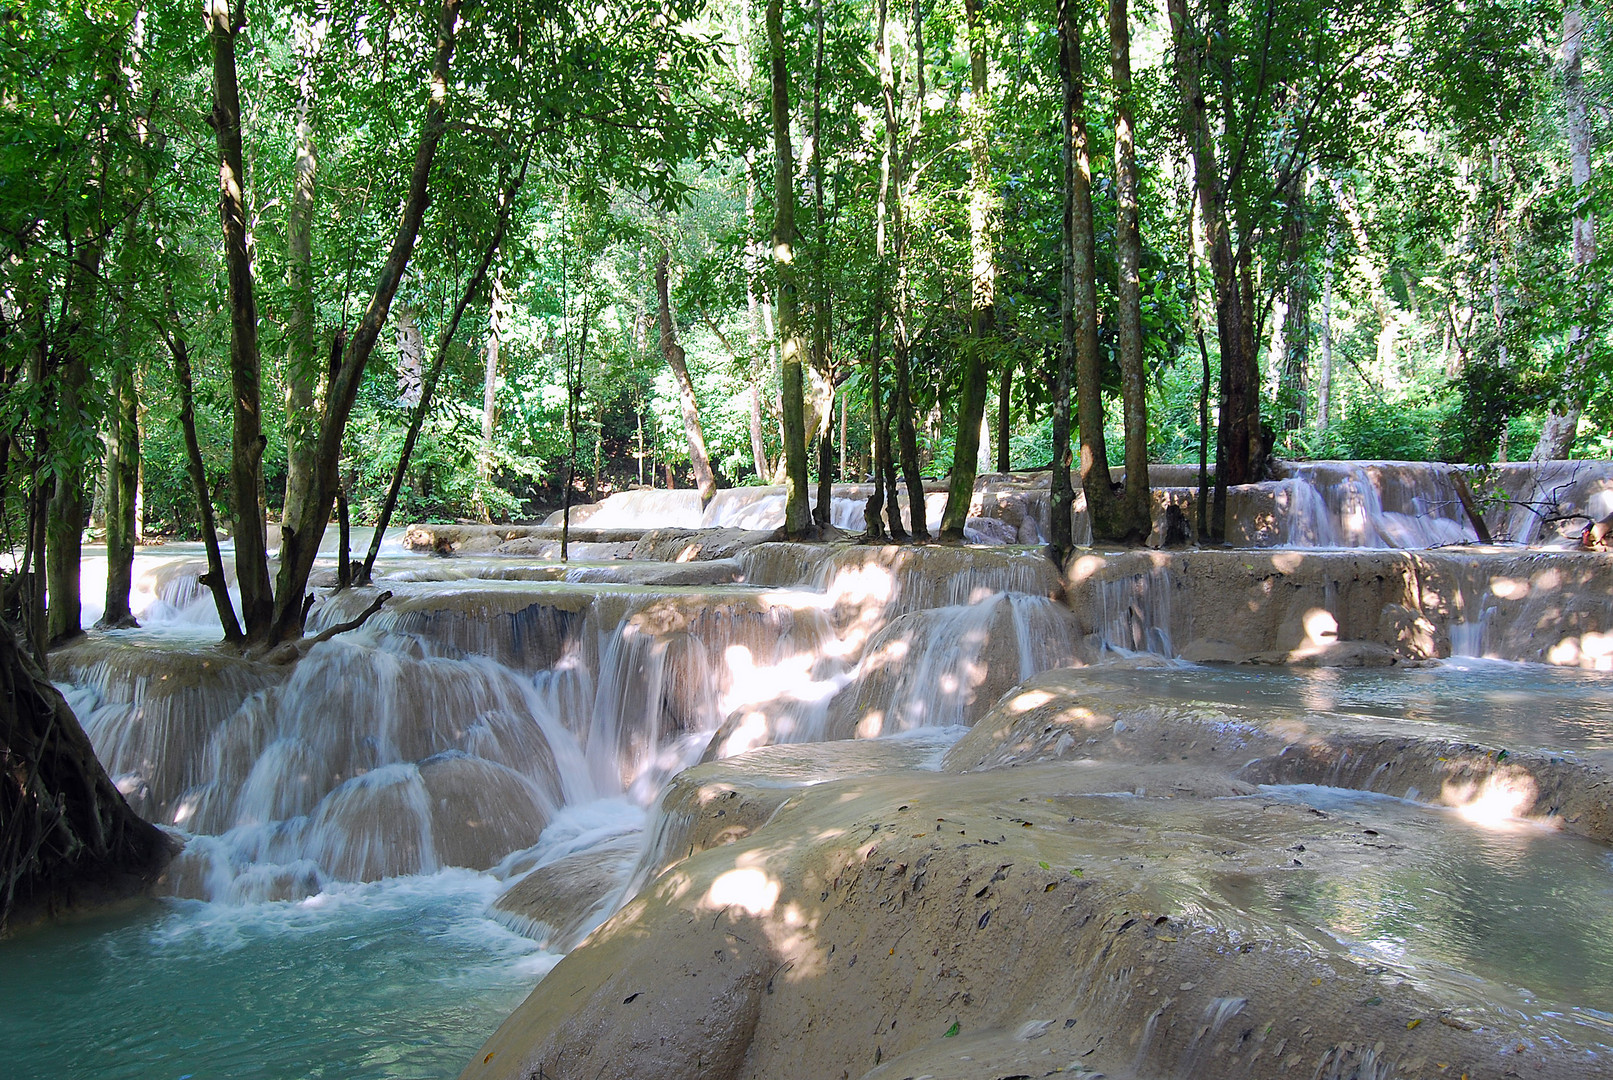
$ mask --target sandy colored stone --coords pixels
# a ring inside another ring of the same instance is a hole
[[[1500,1011],[1386,979],[1342,951],[1227,909],[1208,923],[1200,906],[1181,902],[1215,880],[1232,889],[1292,872],[1292,844],[1303,838],[1313,872],[1349,878],[1352,866],[1380,856],[1358,830],[1295,805],[1273,805],[1257,816],[1212,795],[1236,790],[1192,767],[1145,773],[1146,784],[1178,784],[1165,795],[1106,796],[1118,774],[1056,762],[966,775],[902,772],[827,782],[802,788],[748,836],[677,861],[556,968],[476,1055],[463,1077],[755,1078],[1040,1076],[1079,1068],[1114,1076],[1283,1077],[1298,1065],[1330,1076],[1416,1074],[1415,1062],[1441,1062],[1473,1076],[1499,1075],[1521,1037],[1527,1038],[1532,1076],[1585,1077],[1583,1058],[1573,1046],[1522,1035]],[[746,772],[744,757],[724,766]]]

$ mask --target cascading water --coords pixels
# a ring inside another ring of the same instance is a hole
[[[129,949],[160,967],[193,922],[230,927],[252,957],[265,945],[255,928],[375,904],[497,957],[498,975],[475,975],[483,1033],[533,979],[644,886],[687,829],[692,808],[660,805],[669,780],[689,765],[763,746],[947,729],[942,746],[1036,672],[1118,652],[1174,656],[1188,641],[1233,625],[1262,603],[1297,625],[1314,609],[1332,616],[1339,635],[1384,631],[1391,610],[1430,621],[1438,651],[1520,655],[1526,625],[1568,623],[1581,656],[1600,657],[1599,563],[1519,555],[1508,563],[1452,553],[1406,556],[1362,611],[1355,599],[1383,569],[1342,572],[1344,553],[1205,553],[1198,563],[1156,553],[1083,555],[1067,577],[1038,550],[759,544],[732,556],[703,579],[732,585],[637,586],[633,568],[536,566],[511,560],[420,559],[383,581],[397,596],[366,627],[317,646],[290,672],[229,657],[184,636],[182,618],[203,626],[212,601],[176,572],[149,591],[159,630],[104,635],[64,653],[57,669],[113,773],[146,813],[191,835],[168,880],[169,899],[163,924]],[[1300,517],[1369,522],[1386,541],[1385,515],[1421,513],[1361,472]],[[1195,1041],[1165,1063],[1195,1070],[1241,1007],[1226,993],[1204,1008]],[[744,494],[706,508],[737,528],[771,515],[771,493]],[[1025,541],[1037,518],[1018,492],[985,514]],[[360,590],[327,600],[314,614],[314,629],[353,617],[374,595]],[[1585,603],[1517,615],[1507,605],[1548,603],[1559,578]],[[1249,592],[1205,599],[1233,573],[1249,575]],[[1379,761],[1370,785],[1400,794],[1405,786]],[[1315,493],[1331,482],[1319,473],[1281,482]],[[353,1075],[389,1075],[386,1063],[345,1069]],[[484,920],[484,912],[528,937],[516,939]],[[455,952],[451,964],[480,973],[479,962]],[[380,921],[374,934],[399,937],[398,921]],[[848,524],[861,504],[836,505]],[[1341,764],[1339,783],[1361,779]]]

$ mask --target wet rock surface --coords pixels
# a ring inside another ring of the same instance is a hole
[[[1021,545],[785,544],[767,524],[777,492],[635,492],[572,523],[572,563],[557,563],[558,529],[436,525],[418,539],[452,557],[384,556],[376,580],[395,596],[363,629],[313,647],[294,670],[261,668],[179,638],[97,636],[58,657],[144,812],[196,834],[169,874],[168,893],[235,904],[302,899],[337,885],[467,866],[506,886],[490,914],[555,951],[574,950],[473,1061],[467,1075],[581,1077],[1429,1076],[1600,1076],[1613,1006],[1607,844],[1613,841],[1613,675],[1613,565],[1604,554],[1509,547],[1369,550],[1369,544],[1465,527],[1442,495],[1451,473],[1358,463],[1341,470],[1313,466],[1246,494],[1265,543],[1303,527],[1340,548],[1080,552],[1061,568],[1039,546],[1047,474],[983,478],[970,536]],[[169,609],[205,609],[194,560],[175,560],[153,588]],[[311,629],[353,619],[377,590],[326,594]],[[618,800],[630,822],[584,842],[574,813]],[[1570,671],[1497,664],[1458,669],[1450,656],[1542,661]],[[1558,502],[1595,505],[1597,480],[1580,476]],[[859,511],[856,488],[835,491],[837,522]],[[1333,496],[1354,486],[1363,529]]]
[[[1423,838],[1277,797],[1198,759],[1185,762],[1041,761],[1024,750],[986,770],[944,775],[887,762],[883,770],[854,746],[844,748],[848,777],[814,783],[843,748],[826,744],[805,768],[768,750],[707,766],[668,796],[682,820],[679,857],[557,967],[482,1049],[465,1077],[551,1076],[734,1077],[1291,1076],[1596,1076],[1602,1050],[1562,1025],[1508,1011],[1502,988],[1426,977],[1417,966],[1371,962],[1328,934],[1275,919],[1252,899],[1301,880],[1347,886],[1383,858],[1417,859]]]

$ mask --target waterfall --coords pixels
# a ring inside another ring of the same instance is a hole
[[[1172,612],[1171,593],[1174,583],[1172,571],[1166,567],[1155,567],[1145,572],[1111,577],[1099,583],[1097,594],[1096,631],[1104,648],[1127,654],[1148,653],[1170,658],[1177,654],[1172,637]]]
[[[767,545],[749,549],[732,564],[743,585],[667,586],[516,580],[518,565],[445,563],[447,581],[406,570],[384,583],[396,595],[366,626],[317,645],[289,671],[139,633],[100,637],[62,655],[71,695],[114,773],[149,816],[194,837],[169,876],[176,894],[230,900],[293,898],[341,881],[363,881],[461,866],[518,875],[533,872],[536,856],[521,859],[559,816],[606,798],[651,805],[669,778],[710,752],[969,723],[1011,686],[1033,672],[1076,661],[1081,636],[1074,615],[1056,602],[1058,571],[1038,550]],[[310,633],[349,620],[370,604],[373,590],[347,590],[328,597],[309,616]],[[187,575],[175,574],[166,588],[182,604],[210,603]]]

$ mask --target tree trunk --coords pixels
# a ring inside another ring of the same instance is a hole
[[[90,389],[90,370],[84,353],[85,337],[93,315],[101,264],[101,246],[93,239],[77,244],[64,287],[64,306],[69,316],[56,347],[60,355],[54,368],[57,387],[55,424],[49,444],[54,453],[54,483],[47,506],[46,537],[47,640],[52,646],[81,634],[81,579],[82,535],[85,522],[84,479],[88,451],[84,441],[87,433],[95,430],[96,422],[85,399]]]
[[[1115,494],[1108,464],[1101,393],[1101,367],[1098,347],[1095,234],[1091,192],[1091,161],[1084,111],[1084,73],[1079,12],[1069,11],[1062,48],[1067,150],[1071,163],[1066,167],[1064,279],[1061,300],[1061,346],[1070,352],[1076,384],[1080,476],[1094,538],[1117,535],[1120,506]]]
[[[892,343],[895,383],[886,422],[895,421],[902,475],[909,495],[909,519],[912,537],[922,540],[928,537],[923,488],[912,403],[907,314],[906,237],[902,192],[906,158],[899,146],[899,126],[894,69],[886,32],[888,0],[879,0],[876,39],[886,130],[886,151],[878,246],[883,254],[884,211],[888,209],[890,220],[890,249],[896,286],[894,302],[888,305],[892,320]],[[915,131],[922,110],[923,64],[921,21],[914,19],[916,71]],[[892,507],[891,536],[906,539],[909,530],[901,523],[896,492],[893,485],[886,495]]]
[[[485,492],[491,487],[493,471],[494,439],[496,420],[498,375],[503,342],[509,335],[510,306],[500,279],[495,276],[490,289],[488,334],[484,350],[484,374],[481,445],[478,461],[478,485],[476,499],[482,520],[491,524],[491,516],[487,508]]]
[[[1584,13],[1576,1],[1563,12],[1562,53],[1572,183],[1577,199],[1572,225],[1573,284],[1577,292],[1576,324],[1570,329],[1567,358],[1562,383],[1548,413],[1536,446],[1530,456],[1531,462],[1569,458],[1592,380],[1589,369],[1595,338],[1590,326],[1599,300],[1588,267],[1595,255],[1595,226],[1593,214],[1583,192],[1590,180],[1591,126],[1582,71],[1585,29]]]
[[[1086,180],[1079,171],[1087,165],[1079,51],[1082,14],[1075,0],[1057,0],[1058,63],[1062,93],[1060,121],[1061,165],[1061,235],[1060,339],[1054,373],[1052,402],[1051,545],[1060,567],[1074,546],[1071,521],[1074,497],[1071,481],[1070,416],[1070,391],[1077,350],[1076,295],[1077,236],[1076,223],[1079,188]]]
[[[678,341],[671,309],[668,270],[669,253],[663,247],[655,265],[655,283],[658,299],[658,321],[660,350],[672,373],[678,390],[683,422],[692,468],[703,506],[708,505],[715,493],[716,485],[705,443],[693,384],[685,360],[685,352]]]
[[[400,307],[394,323],[398,363],[396,378],[397,399],[401,404],[412,407],[419,402],[422,392],[425,364],[425,349],[423,337],[418,324],[414,305],[406,303]]]
[[[1013,362],[1005,357],[1000,365],[996,436],[996,472],[1003,473],[1010,471],[1011,457],[1010,453],[1011,399],[1013,376]]]
[[[180,423],[186,447],[186,464],[197,505],[209,571],[199,580],[211,591],[226,642],[239,643],[244,637],[228,590],[213,513],[211,489],[208,483],[195,423],[192,371],[187,348],[170,282],[165,279],[163,287],[168,326],[162,333],[172,356],[175,378],[180,394]]]
[[[139,471],[140,445],[138,414],[139,405],[131,356],[125,356],[117,363],[112,411],[107,424],[107,514],[106,521],[107,577],[104,612],[97,628],[126,628],[138,625],[130,608],[133,557],[137,534],[136,507]]]
[[[978,469],[980,435],[987,391],[988,357],[995,334],[995,208],[990,176],[989,137],[990,119],[986,32],[981,20],[981,0],[964,0],[970,57],[971,87],[970,104],[964,119],[970,142],[971,176],[970,210],[971,282],[970,339],[965,349],[948,497],[942,517],[940,536],[946,540],[962,540]]]
[[[453,53],[461,0],[443,0],[439,18],[436,51],[424,119],[400,223],[366,312],[329,380],[317,447],[315,496],[296,521],[285,522],[272,623],[255,635],[249,622],[248,635],[272,644],[301,636],[306,611],[303,596],[338,485],[337,471],[346,427],[368,359],[378,340],[414,246],[428,204],[427,191],[432,162],[445,127],[448,74]]]
[[[1115,111],[1115,163],[1117,287],[1117,352],[1121,371],[1124,418],[1126,471],[1118,536],[1110,537],[1131,544],[1142,544],[1152,531],[1152,506],[1148,474],[1147,389],[1143,347],[1140,278],[1141,248],[1139,225],[1138,178],[1134,142],[1128,8],[1126,0],[1109,0],[1108,14]]]
[[[281,520],[299,520],[312,493],[315,450],[319,420],[317,398],[321,372],[317,344],[312,263],[312,230],[318,163],[311,122],[314,91],[313,63],[317,48],[316,30],[307,19],[298,19],[296,32],[299,56],[296,143],[292,198],[287,214],[287,350],[285,380],[285,438],[287,454],[286,490]]]
[[[1190,189],[1186,215],[1186,238],[1188,297],[1191,326],[1201,359],[1201,373],[1198,404],[1199,420],[1198,473],[1196,497],[1196,535],[1200,543],[1208,535],[1209,505],[1209,471],[1208,464],[1209,416],[1209,393],[1212,376],[1199,300],[1197,256],[1197,241],[1193,227],[1197,196]]]
[[[1322,314],[1320,333],[1320,356],[1318,373],[1316,426],[1318,431],[1325,432],[1329,427],[1332,417],[1333,331],[1332,322],[1334,274],[1334,256],[1337,242],[1336,227],[1330,214],[1327,232],[1323,269]]]
[[[247,230],[240,105],[236,61],[236,37],[244,23],[244,7],[233,8],[228,0],[208,0],[205,15],[212,48],[214,105],[207,119],[215,131],[220,163],[220,206],[231,323],[230,348],[233,401],[231,484],[235,515],[234,538],[236,576],[241,595],[241,611],[248,639],[267,640],[276,609],[271,591],[260,497],[264,440],[261,428],[261,362],[258,341],[258,320]]]
[[[1306,261],[1305,222],[1305,175],[1296,170],[1288,192],[1289,205],[1284,226],[1283,241],[1284,260],[1288,276],[1285,287],[1281,381],[1281,394],[1284,431],[1303,430],[1307,420],[1312,283]]]
[[[14,910],[27,915],[57,911],[85,900],[109,900],[143,890],[177,850],[177,844],[133,812],[101,766],[88,739],[69,706],[39,668],[19,648],[11,627],[0,621],[0,800],[0,925],[3,931]]]
[[[822,0],[814,0],[815,44],[813,79],[812,141],[811,168],[813,179],[814,239],[811,262],[813,305],[812,366],[826,391],[817,428],[818,472],[817,498],[813,514],[814,520],[821,528],[831,525],[833,466],[832,432],[833,428],[834,382],[829,357],[830,303],[825,284],[824,265],[828,242],[825,222],[822,143],[822,84],[825,34]]]
[[[448,323],[439,334],[435,356],[422,384],[420,400],[415,407],[364,562],[356,577],[356,584],[365,585],[371,583],[374,564],[398,499],[412,453],[430,406],[434,391],[445,364],[450,346],[464,313],[485,280],[504,237],[516,198],[521,190],[530,160],[533,142],[529,140],[520,167],[502,193],[494,229],[480,260],[456,303]],[[341,355],[339,344],[335,355]]]
[[[807,491],[807,472],[803,364],[806,347],[799,321],[799,271],[794,258],[796,243],[793,149],[790,136],[787,59],[782,20],[782,0],[768,0],[766,14],[771,66],[771,104],[775,158],[775,194],[776,212],[772,232],[772,248],[778,286],[777,321],[782,350],[782,402],[786,487],[785,528],[787,537],[798,540],[807,537],[810,525]]]
[[[1201,81],[1200,37],[1189,25],[1185,0],[1168,0],[1183,130],[1192,155],[1200,209],[1213,276],[1221,360],[1220,421],[1218,425],[1214,500],[1210,521],[1211,539],[1225,539],[1226,486],[1252,481],[1253,441],[1259,438],[1258,389],[1255,367],[1252,312],[1246,304],[1246,285],[1250,285],[1247,264],[1240,270],[1233,252],[1225,203]]]

